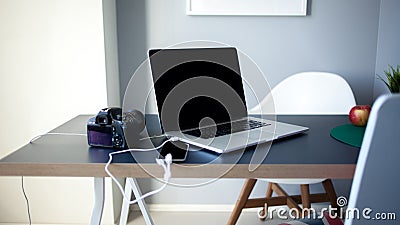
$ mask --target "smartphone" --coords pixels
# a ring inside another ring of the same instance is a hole
[[[172,155],[172,159],[174,162],[178,162],[185,161],[189,148],[189,144],[183,142],[177,141],[170,141],[166,143],[165,143],[162,148],[160,152],[159,158],[160,158],[164,159],[166,155],[170,153]]]

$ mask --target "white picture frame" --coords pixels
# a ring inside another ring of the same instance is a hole
[[[187,0],[186,5],[186,14],[195,16],[200,15],[207,16],[207,15],[230,16],[307,16],[307,0]]]

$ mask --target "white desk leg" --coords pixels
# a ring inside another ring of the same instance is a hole
[[[129,208],[130,206],[128,202],[124,197],[121,210],[120,219],[119,225],[126,225],[127,223],[128,216],[129,212]],[[129,200],[130,198],[131,200],[132,191],[131,184],[128,179],[130,178],[126,178],[125,185],[125,194]]]
[[[95,177],[94,180],[94,206],[92,212],[91,218],[90,225],[100,225],[102,217],[104,205],[105,187],[104,177]]]
[[[142,194],[139,187],[136,179],[134,178],[126,178],[125,191],[125,193],[130,199],[132,191],[136,197],[138,196],[142,196]],[[141,200],[137,202],[144,218],[146,224],[149,225],[153,225],[154,223],[150,215],[145,202],[143,201],[145,200]],[[121,211],[120,221],[120,225],[126,225],[129,210],[129,206],[128,202],[124,199]]]

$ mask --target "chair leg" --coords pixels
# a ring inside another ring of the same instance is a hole
[[[314,199],[313,201],[318,202],[324,202],[328,198],[332,208],[338,209],[337,200],[337,196],[332,183],[333,182],[329,178],[322,182],[322,183],[325,190],[325,194],[315,194],[311,195],[310,192],[309,184],[301,184],[300,187],[301,192],[301,196],[291,196],[286,193],[279,184],[271,182],[269,183],[266,195],[267,203],[271,198],[274,191],[278,196],[285,197],[287,206],[292,209],[296,210],[299,217],[306,216],[310,211],[306,210],[302,210],[298,204],[300,201],[299,197],[301,197],[301,203],[304,209],[311,209],[311,200]],[[265,208],[259,212],[259,218],[263,220],[262,214],[266,212],[263,211],[267,210],[267,207],[263,207]],[[246,205],[246,202],[242,203]],[[323,201],[320,199],[323,198]],[[304,212],[304,215],[301,214]]]
[[[230,217],[227,224],[230,225],[235,225],[247,201],[257,181],[257,179],[246,179],[246,181],[239,196],[239,198],[237,201]]]
[[[300,185],[301,193],[301,197],[303,209],[308,209],[311,208],[310,197],[310,193],[309,184],[302,184]],[[307,211],[305,210],[304,211],[305,215],[302,216],[306,216]]]
[[[268,188],[266,194],[266,198],[271,198],[273,193],[272,187],[272,183],[270,182],[269,181]]]
[[[302,210],[293,198],[286,193],[278,184],[274,183],[273,182],[272,187],[273,191],[277,193],[280,196],[285,196],[287,200],[287,203],[286,203],[289,208],[294,209],[297,211],[297,215],[300,217],[302,217]]]
[[[331,204],[332,208],[337,208],[338,210],[337,200],[337,196],[332,182],[331,179],[326,179],[326,180],[322,182],[324,188],[326,193],[327,193],[329,199]]]
[[[268,206],[266,202],[265,205],[259,212],[259,217],[261,221],[262,219],[262,221],[266,219],[266,216],[265,216],[267,212],[268,208]],[[273,192],[272,187],[272,182],[269,182],[266,194],[266,197],[267,199],[272,197]]]

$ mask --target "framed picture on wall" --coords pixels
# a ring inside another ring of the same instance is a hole
[[[238,16],[307,16],[307,0],[187,0],[187,6],[186,11],[187,15],[212,15],[231,16],[229,15]]]

